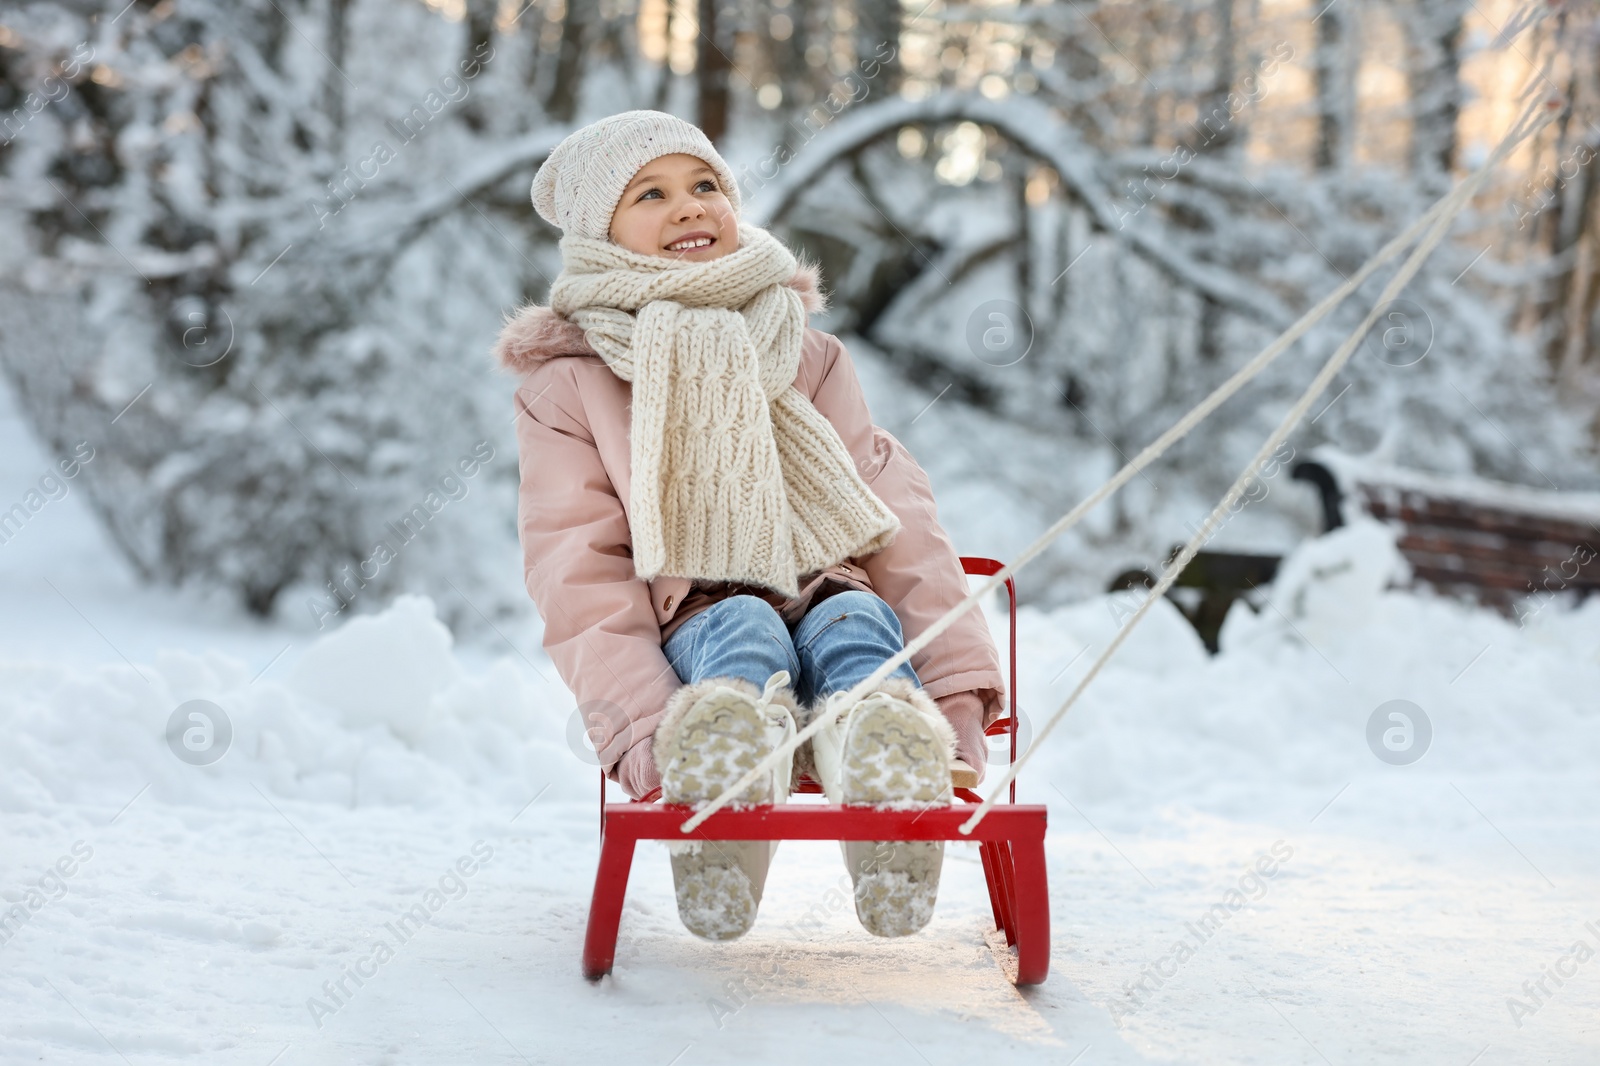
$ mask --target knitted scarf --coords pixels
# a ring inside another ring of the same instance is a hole
[[[863,480],[836,429],[794,385],[807,317],[799,294],[783,283],[795,273],[798,261],[780,241],[764,229],[740,222],[736,251],[702,263],[635,253],[612,242],[567,235],[560,242],[564,267],[551,289],[551,308],[583,328],[588,342],[619,378],[631,382],[630,449],[632,468],[629,507],[635,573],[647,580],[662,574],[753,583],[797,596],[799,578],[853,556],[873,553],[891,542],[901,523]]]

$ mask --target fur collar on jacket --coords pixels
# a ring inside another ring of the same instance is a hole
[[[518,375],[525,375],[544,359],[565,355],[595,355],[580,326],[555,313],[548,306],[529,303],[508,315],[492,351],[499,365]],[[807,314],[816,314],[826,310],[827,298],[821,291],[819,267],[802,261],[793,276],[786,283],[800,294]]]

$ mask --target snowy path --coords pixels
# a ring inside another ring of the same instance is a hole
[[[2,1061],[119,1061],[198,1061],[287,1062],[566,1062],[589,1058],[598,1042],[635,1062],[737,1062],[756,1052],[762,1061],[960,1061],[979,1049],[1039,1062],[1142,1062],[1471,1062],[1558,1062],[1593,1062],[1597,980],[1588,966],[1518,1033],[1502,1001],[1580,936],[1598,871],[1551,864],[1563,892],[1551,890],[1470,820],[1425,850],[1390,848],[1328,826],[1294,835],[1294,852],[1259,903],[1236,914],[1118,1031],[1104,1007],[1237,880],[1237,871],[1290,827],[1189,818],[1112,848],[1073,816],[1050,840],[1056,947],[1049,984],[1021,996],[1007,985],[981,939],[986,905],[973,855],[952,849],[939,916],[923,936],[893,944],[870,939],[831,895],[843,869],[828,845],[785,843],[755,932],[731,946],[701,944],[679,928],[659,848],[641,850],[614,978],[591,987],[576,972],[595,843],[587,804],[542,802],[531,809],[554,823],[541,833],[491,807],[458,812],[352,811],[283,802],[227,812],[161,805],[143,797],[109,826],[110,809],[67,808],[49,817],[7,815],[11,871],[41,871],[79,839],[93,847],[62,898],[38,913],[4,949]],[[400,917],[482,840],[493,851],[419,933]],[[1516,828],[1524,850],[1559,856],[1562,833]],[[323,989],[361,961],[376,976],[345,984],[343,1005]],[[786,928],[806,913],[823,917],[824,930]],[[376,943],[394,945],[393,959],[374,961]],[[311,999],[334,1011],[314,1024]]]
[[[1054,955],[1048,984],[1022,994],[1009,986],[983,940],[989,912],[975,851],[952,844],[934,924],[902,943],[869,938],[835,891],[844,869],[832,844],[788,842],[780,850],[755,931],[730,946],[696,942],[678,925],[662,846],[640,847],[613,977],[593,986],[578,976],[579,952],[596,851],[593,774],[565,746],[569,701],[538,649],[537,621],[509,633],[528,660],[499,645],[456,649],[420,598],[314,644],[307,633],[240,621],[211,603],[139,589],[119,567],[75,494],[47,506],[0,556],[0,900],[26,912],[0,932],[0,1063],[473,1063],[974,1062],[977,1058],[1060,1063],[1592,1063],[1600,1059],[1600,962],[1573,947],[1600,948],[1600,603],[1575,612],[1552,603],[1527,628],[1431,599],[1381,591],[1389,559],[1366,533],[1319,541],[1285,567],[1278,614],[1230,619],[1223,655],[1211,660],[1173,612],[1155,612],[1024,775],[1020,799],[1048,804]],[[1023,705],[1037,718],[1061,701],[1117,625],[1115,600],[1023,616]],[[233,721],[231,750],[213,766],[186,765],[164,743],[167,716],[189,698],[214,699]],[[1364,739],[1368,715],[1389,699],[1414,700],[1432,719],[1431,750],[1409,767],[1379,762]],[[47,462],[0,413],[0,499],[17,499]]]

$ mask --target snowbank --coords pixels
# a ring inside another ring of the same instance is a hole
[[[5,621],[0,666],[0,914],[0,1061],[319,1063],[585,1061],[602,1033],[609,1056],[647,1061],[871,1063],[999,1056],[1018,1062],[1405,1062],[1532,1061],[1590,1063],[1600,993],[1587,970],[1535,1004],[1522,991],[1582,935],[1600,890],[1596,811],[1600,804],[1600,603],[1548,605],[1522,625],[1460,603],[1388,588],[1402,568],[1387,531],[1362,521],[1305,544],[1285,560],[1268,608],[1235,607],[1213,659],[1170,603],[1159,602],[1022,774],[1019,799],[1048,804],[1053,952],[1050,982],[1024,997],[1011,990],[983,938],[990,912],[972,847],[950,844],[935,918],[919,936],[889,943],[862,932],[842,900],[837,846],[791,841],[780,850],[755,930],[732,945],[695,942],[678,924],[663,848],[638,850],[613,977],[591,987],[577,973],[596,852],[595,768],[567,745],[572,702],[534,640],[458,647],[426,596],[403,596],[308,643],[303,630],[220,621],[193,602],[137,590],[79,524],[49,542],[31,528],[0,557],[0,586],[35,609]],[[1137,604],[1137,591],[1020,613],[1021,705],[1035,731],[1073,689]],[[1429,719],[1427,747],[1406,765],[1383,758],[1368,740],[1373,715],[1398,700]],[[1231,916],[1203,939],[1187,928],[1222,903]],[[1244,875],[1267,852],[1283,858],[1260,889]],[[49,520],[89,522],[71,498]],[[796,916],[816,914],[823,928],[796,937]],[[996,601],[984,608],[1001,643],[1007,630]]]
[[[260,805],[254,785],[283,797],[351,808],[386,806],[434,807],[467,798],[522,799],[557,777],[572,781],[593,772],[565,747],[563,695],[504,657],[477,674],[463,668],[429,598],[405,594],[379,615],[359,617],[321,638],[304,653],[285,681],[253,678],[243,662],[217,651],[162,650],[149,664],[110,663],[87,671],[59,664],[0,662],[0,729],[11,741],[0,748],[0,809],[44,811],[62,803],[118,807],[146,783],[159,802],[207,806]],[[191,700],[211,701],[232,727],[226,752],[206,766],[176,758],[167,738],[169,719],[177,706]]]
[[[1404,563],[1384,526],[1364,519],[1307,543],[1285,560],[1268,606],[1258,615],[1240,602],[1229,615],[1214,660],[1170,602],[1161,601],[1089,688],[1023,777],[1028,790],[1049,797],[1049,782],[1135,821],[1152,806],[1175,802],[1234,816],[1283,789],[1324,791],[1360,772],[1380,773],[1364,740],[1365,719],[1389,699],[1412,700],[1431,718],[1433,750],[1409,769],[1415,774],[1487,772],[1581,777],[1600,761],[1596,708],[1586,694],[1600,688],[1600,602],[1542,612],[1525,628],[1479,608],[1388,588],[1404,576]],[[338,805],[434,807],[467,797],[508,802],[557,781],[577,792],[594,771],[567,746],[570,694],[504,656],[478,671],[464,666],[428,597],[405,594],[379,615],[358,617],[317,640],[280,679],[252,677],[245,664],[221,652],[166,648],[147,663],[107,663],[89,671],[37,662],[0,663],[0,730],[12,740],[0,750],[0,803],[8,810],[43,810],[64,802],[118,806],[146,782],[161,803],[256,804],[255,785],[287,798]],[[1024,606],[1020,614],[1021,704],[1034,731],[1060,705],[1145,594],[1139,591],[1108,595],[1046,614]],[[166,732],[175,707],[194,699],[214,702],[232,727],[224,757],[200,767],[174,757]],[[1006,628],[997,601],[986,605],[992,629],[1003,643]]]

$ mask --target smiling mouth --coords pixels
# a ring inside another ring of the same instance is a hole
[[[668,246],[666,250],[678,253],[695,251],[710,247],[716,243],[716,238],[701,238],[687,244],[678,243]]]

